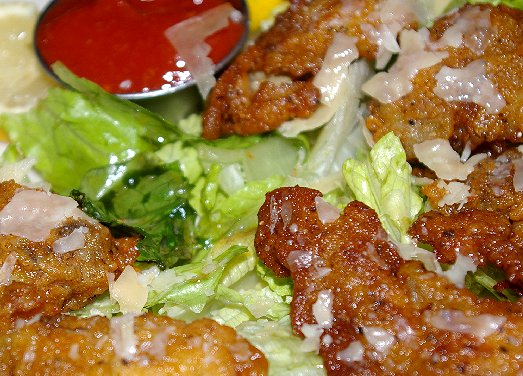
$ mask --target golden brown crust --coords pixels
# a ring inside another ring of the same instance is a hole
[[[321,319],[319,347],[328,375],[377,375],[408,374],[467,375],[492,374],[511,375],[522,367],[523,363],[519,356],[523,350],[523,341],[519,341],[523,327],[523,308],[521,302],[511,304],[479,299],[468,290],[458,288],[445,278],[424,270],[420,263],[401,260],[395,248],[388,240],[374,211],[363,204],[355,202],[348,205],[340,217],[334,222],[323,224],[311,208],[319,192],[304,188],[280,188],[268,195],[261,210],[256,249],[263,260],[278,260],[276,269],[285,267],[293,278],[295,291],[291,309],[293,327],[299,335],[310,335],[310,328],[316,328]],[[455,317],[499,323],[492,332],[487,335],[457,330]],[[288,209],[283,209],[282,202],[294,203],[290,219]],[[329,299],[320,300],[321,293],[329,297],[333,307],[328,307]],[[327,313],[333,314],[331,320],[324,321]],[[437,324],[437,318],[449,325]],[[362,352],[356,351],[359,344]]]
[[[0,285],[0,317],[3,325],[17,318],[27,318],[39,313],[50,315],[81,308],[92,298],[108,290],[107,272],[119,275],[125,266],[134,262],[137,256],[135,244],[137,239],[131,238],[116,240],[106,227],[80,219],[69,218],[57,228],[53,229],[47,239],[41,242],[36,242],[14,235],[0,235],[0,262],[2,263],[13,253],[16,257],[16,262],[9,285]],[[68,235],[75,229],[85,226],[88,230],[85,236],[85,246],[80,249],[59,255],[52,250],[54,241]],[[4,207],[19,189],[27,189],[11,181],[0,183],[0,209]]]
[[[375,6],[378,0],[354,0],[350,1],[334,0],[294,0],[286,12],[278,16],[273,27],[264,33],[233,62],[221,76],[210,95],[203,116],[203,137],[213,139],[229,134],[249,135],[266,132],[276,129],[285,121],[295,118],[308,118],[320,104],[320,94],[318,89],[312,84],[312,80],[321,68],[324,56],[331,42],[335,32],[343,32],[351,36],[358,36],[359,40],[357,44],[361,57],[372,57],[376,54],[377,46],[367,38],[361,29],[361,24],[377,25],[377,20],[369,20],[368,16]],[[250,75],[261,71],[267,76],[285,76],[291,81],[277,84],[266,80],[257,88],[251,88]]]
[[[146,315],[134,318],[134,333],[137,339],[135,356],[128,360],[123,359],[114,351],[116,335],[112,334],[110,320],[103,317],[94,317],[85,319],[69,316],[62,316],[44,319],[0,336],[0,374],[7,375],[154,375],[245,375],[254,376],[267,374],[268,365],[264,355],[247,341],[239,337],[233,329],[219,324],[211,320],[203,319],[188,323],[163,316]]]
[[[428,140],[437,138],[448,139],[455,150],[462,151],[468,142],[473,151],[485,143],[500,142],[523,142],[523,119],[521,109],[523,105],[523,51],[520,43],[523,38],[523,12],[503,6],[494,7],[482,4],[481,9],[490,9],[491,26],[484,42],[485,50],[477,53],[464,46],[458,48],[448,47],[444,49],[450,53],[441,63],[419,71],[412,81],[413,91],[392,103],[384,104],[374,100],[369,103],[370,114],[366,122],[367,127],[373,134],[376,141],[392,130],[400,138],[410,160],[415,160],[413,145]],[[476,104],[456,101],[448,102],[434,94],[433,89],[436,84],[435,76],[442,67],[461,68],[478,59],[485,60],[487,75],[508,104],[497,114],[488,114],[482,106]],[[465,6],[457,12],[438,20],[430,30],[431,41],[438,40],[449,27],[458,20],[460,15],[473,6]]]

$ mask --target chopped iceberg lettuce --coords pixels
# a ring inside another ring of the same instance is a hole
[[[398,137],[392,133],[388,133],[377,142],[371,150],[368,156],[362,159],[348,159],[343,166],[343,172],[348,185],[356,199],[368,205],[376,211],[384,228],[395,241],[402,242],[409,242],[406,233],[412,222],[423,208],[423,200],[415,187],[412,183],[411,176],[412,169],[406,160],[405,152]]]
[[[301,351],[301,347],[302,339],[293,334],[291,330],[290,316],[286,316],[277,321],[262,319],[255,321],[246,321],[236,327],[238,333],[249,340],[254,345],[262,350],[269,362],[269,374],[281,376],[321,376],[325,375],[322,358],[314,352]]]

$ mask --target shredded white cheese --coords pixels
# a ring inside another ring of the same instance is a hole
[[[81,210],[77,208],[77,202],[71,198],[36,190],[20,190],[13,196],[11,200],[0,212],[0,234],[5,235],[13,235],[26,238],[32,241],[38,242],[43,241],[48,237],[51,230],[56,227],[68,217],[89,219]]]
[[[447,180],[465,180],[474,169],[474,166],[482,160],[487,157],[487,154],[478,154],[473,156],[465,162],[461,161],[459,154],[451,148],[449,141],[444,139],[434,139],[413,145],[414,152],[419,161],[435,172],[439,178]]]
[[[316,324],[302,324],[301,331],[305,338],[302,347],[302,351],[319,351],[320,339],[325,329],[331,328],[333,321],[333,315],[332,311],[333,305],[333,296],[331,290],[323,290],[318,293],[317,301],[313,304],[312,308],[314,319],[316,320]]]
[[[486,36],[491,27],[490,16],[490,9],[482,9],[479,7],[469,7],[462,12],[454,16],[452,25],[445,31],[440,39],[431,45],[432,48],[439,49],[450,47],[458,48],[463,44],[475,53],[480,54],[484,52]]]
[[[383,103],[390,103],[399,99],[412,91],[413,86],[411,81],[419,71],[419,70],[433,66],[439,63],[449,55],[446,51],[427,51],[426,47],[428,35],[425,28],[419,31],[409,30],[402,30],[400,37],[400,42],[401,50],[396,63],[391,68],[388,72],[381,72],[375,75],[369,80],[363,84],[362,90],[371,96]]]
[[[471,257],[462,255],[458,253],[457,255],[456,262],[447,270],[441,273],[450,281],[460,288],[465,288],[465,278],[468,272],[474,272],[477,270],[477,266],[474,261]]]
[[[340,216],[340,210],[336,207],[327,202],[321,197],[317,196],[315,199],[315,204],[318,215],[320,220],[322,224],[326,224],[331,223],[337,220]]]
[[[348,76],[348,68],[351,63],[358,58],[359,54],[356,44],[357,38],[350,37],[343,33],[336,33],[333,38],[332,42],[328,48],[321,68],[314,78],[313,83],[321,92],[321,102],[328,105],[337,103],[335,101],[339,96],[347,85],[342,85]]]
[[[441,275],[442,270],[440,265],[437,260],[434,253],[422,248],[418,247],[414,244],[410,244],[396,243],[398,250],[399,255],[405,260],[417,260],[423,263],[426,270],[435,272]]]
[[[376,68],[380,69],[384,68],[392,56],[400,52],[400,47],[397,41],[398,34],[410,23],[417,20],[416,11],[411,1],[401,0],[381,0],[377,5],[375,10],[369,15],[369,19],[373,19],[378,20],[379,27],[377,28],[369,24],[363,24],[359,26],[369,40],[378,45],[378,50],[376,58]]]
[[[368,343],[372,345],[378,352],[386,354],[388,353],[389,349],[393,346],[396,341],[394,335],[390,333],[386,330],[382,328],[378,327],[363,327],[363,332],[364,336]]]
[[[0,268],[0,286],[6,286],[10,285],[12,281],[11,279],[12,273],[14,270],[16,264],[17,258],[17,256],[15,252],[11,252],[4,261],[1,267]]]
[[[124,270],[116,281],[112,282],[110,276],[108,276],[109,280],[109,289],[110,297],[119,303],[120,311],[125,314],[130,313],[141,313],[142,310],[147,300],[148,294],[147,286],[140,281],[138,273],[134,269],[134,268],[128,265]]]
[[[57,254],[62,254],[83,248],[85,245],[85,236],[89,231],[88,227],[82,226],[75,229],[68,235],[62,238],[57,239],[53,244],[53,251]]]
[[[123,360],[129,362],[133,360],[137,352],[137,345],[138,341],[134,331],[134,322],[135,316],[129,313],[121,316],[110,318],[110,335],[114,350],[117,356]]]
[[[364,350],[363,346],[360,341],[356,341],[351,343],[348,347],[338,353],[336,357],[340,360],[347,363],[358,362],[362,362],[364,354]]]
[[[483,314],[475,316],[466,316],[464,312],[456,310],[439,310],[441,311],[434,312],[426,311],[424,315],[425,321],[438,329],[466,334],[482,339],[491,335],[500,330],[503,325],[506,321],[506,317],[487,314]]]
[[[234,22],[238,22],[237,12],[230,3],[224,3],[195,16],[180,22],[168,28],[164,34],[176,50],[181,60],[184,61],[196,83],[203,98],[206,98],[216,81],[213,74],[214,74],[215,65],[208,55],[211,51],[211,46],[204,41],[207,37],[228,26],[229,19]]]
[[[513,186],[516,192],[523,192],[523,157],[511,161],[514,166]]]
[[[436,76],[437,83],[433,91],[437,95],[441,98],[447,101],[457,101],[474,103],[484,107],[487,113],[492,114],[499,113],[505,107],[506,102],[502,95],[498,92],[493,82],[487,77],[486,68],[486,64],[484,60],[475,60],[465,67],[456,69],[443,66]]]
[[[446,190],[446,195],[440,199],[437,206],[442,207],[446,205],[450,205],[459,204],[459,209],[461,209],[467,202],[471,194],[470,191],[470,186],[464,183],[454,181],[447,183],[443,180],[439,180],[437,186]]]

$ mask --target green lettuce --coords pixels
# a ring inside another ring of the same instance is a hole
[[[322,358],[313,352],[302,351],[300,348],[302,340],[292,333],[290,317],[285,315],[282,319],[275,321],[271,321],[264,319],[253,321],[246,321],[236,327],[237,332],[242,336],[248,339],[253,345],[262,350],[269,362],[269,374],[281,376],[321,376],[325,375]]]
[[[50,89],[48,97],[41,101],[36,108],[26,113],[18,114],[3,114],[0,118],[0,126],[8,135],[13,147],[22,155],[36,160],[35,167],[45,180],[51,184],[54,191],[63,194],[68,194],[73,189],[78,188],[83,177],[89,170],[128,160],[140,152],[156,150],[161,144],[181,138],[181,132],[159,116],[131,102],[122,100],[105,92],[96,85],[86,80],[78,78],[61,65],[55,65],[55,71],[61,78],[77,91],[59,88]]]
[[[266,193],[281,186],[285,182],[285,177],[293,173],[296,166],[303,158],[307,148],[303,140],[295,139],[287,139],[274,135],[266,137],[252,137],[242,138],[234,137],[213,142],[201,142],[193,145],[197,151],[199,160],[205,172],[200,178],[192,192],[190,203],[199,214],[198,235],[203,236],[216,240],[225,235],[244,230],[256,228],[257,222],[257,213],[265,198]]]
[[[164,267],[172,267],[181,260],[191,259],[198,245],[194,232],[196,213],[189,204],[190,191],[192,186],[183,175],[178,163],[164,164],[154,153],[139,155],[129,161],[89,171],[83,179],[79,190],[73,190],[72,195],[88,215],[113,228],[124,228],[131,229],[141,235],[142,239],[136,244],[140,254],[138,261],[152,261]]]
[[[406,160],[406,154],[399,139],[391,132],[380,139],[373,147],[368,156],[362,159],[348,159],[343,166],[343,171],[346,181],[356,200],[363,202],[376,211],[384,228],[395,241],[402,242],[408,241],[406,233],[412,222],[423,208],[423,200],[411,180],[412,169]]]

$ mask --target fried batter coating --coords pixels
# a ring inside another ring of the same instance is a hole
[[[208,99],[207,107],[203,115],[203,137],[210,139],[232,134],[249,135],[266,132],[276,129],[284,122],[296,118],[307,118],[316,110],[320,103],[320,92],[311,81],[321,68],[325,54],[336,32],[342,32],[358,38],[357,46],[361,56],[371,58],[376,55],[377,45],[362,31],[362,25],[378,27],[378,20],[370,20],[369,16],[379,2],[378,0],[294,0],[288,9],[276,18],[274,26],[263,34],[232,63],[219,79]],[[251,87],[251,75],[262,72],[267,78],[257,87]],[[288,80],[277,83],[267,77],[284,76]]]
[[[434,247],[434,252],[440,263],[449,264],[456,262],[457,253],[471,257],[477,266],[484,266],[488,264],[493,264],[504,270],[509,281],[523,289],[523,249],[511,241],[513,235],[510,221],[503,215],[495,212],[477,209],[458,212],[448,215],[433,211],[424,214],[409,228],[409,233],[418,241],[429,244]]]
[[[93,297],[108,290],[107,272],[119,275],[126,265],[133,263],[137,256],[135,245],[137,239],[131,238],[115,239],[106,227],[94,222],[78,218],[68,218],[63,224],[52,230],[48,238],[38,243],[15,235],[0,235],[0,263],[4,263],[8,257],[15,257],[16,261],[8,284],[0,284],[0,316],[3,326],[19,317],[27,318],[39,313],[50,315],[81,308]],[[53,252],[53,243],[57,240],[63,238],[79,228],[85,229],[85,242],[82,248],[61,254]],[[0,210],[8,203],[17,191],[25,188],[11,181],[0,183]]]
[[[523,351],[523,304],[519,302],[513,304],[488,300],[480,300],[468,290],[458,288],[444,277],[425,270],[419,262],[401,260],[394,245],[389,242],[375,212],[362,203],[352,201],[337,220],[323,223],[318,215],[317,202],[320,192],[305,188],[295,187],[279,189],[269,193],[259,213],[259,225],[255,242],[257,253],[278,275],[290,274],[294,282],[294,295],[291,312],[294,330],[308,341],[316,340],[328,375],[424,375],[429,374],[446,375],[513,374],[523,367],[523,361],[520,356]]]
[[[413,145],[428,140],[437,138],[448,139],[455,150],[461,152],[468,143],[473,151],[485,143],[501,142],[523,143],[523,116],[520,110],[523,106],[523,51],[521,43],[523,36],[523,11],[501,6],[480,5],[478,9],[490,11],[490,26],[487,32],[481,29],[469,36],[475,47],[469,48],[465,42],[458,48],[448,46],[443,49],[450,54],[440,63],[428,68],[420,70],[412,80],[413,90],[401,98],[391,103],[381,103],[376,100],[370,101],[369,108],[371,113],[365,123],[376,141],[392,130],[400,138],[410,160],[415,160]],[[462,68],[479,59],[485,61],[487,78],[491,80],[499,94],[504,98],[506,105],[497,113],[488,113],[486,108],[475,103],[464,102],[456,100],[449,102],[436,95],[433,90],[436,85],[436,75],[444,65],[453,68]],[[430,30],[430,38],[433,42],[440,39],[445,31],[460,21],[463,14],[474,7],[469,5],[437,21]]]
[[[268,363],[263,354],[246,340],[238,336],[234,330],[208,319],[203,319],[188,323],[163,316],[148,315],[134,318],[134,332],[136,343],[127,344],[116,332],[118,326],[105,317],[93,317],[86,319],[69,316],[46,318],[13,331],[0,337],[0,373],[7,375],[129,375],[245,375],[253,376],[267,374]],[[124,354],[131,354],[130,359]]]

